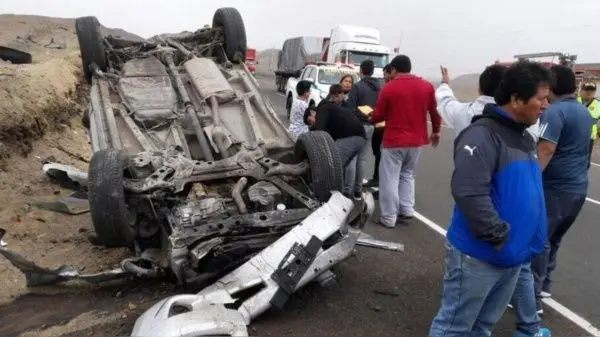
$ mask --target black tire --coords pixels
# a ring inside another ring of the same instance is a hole
[[[75,20],[75,26],[81,54],[83,73],[87,83],[90,83],[93,76],[93,72],[91,69],[91,64],[96,64],[101,71],[106,71],[108,65],[106,57],[100,23],[96,17],[92,16],[80,17]]]
[[[245,62],[246,57],[247,45],[245,26],[242,17],[237,9],[229,7],[217,9],[213,17],[213,27],[220,27],[223,31],[225,53],[230,62],[239,63]]]
[[[32,55],[26,52],[11,48],[2,46],[0,46],[0,59],[4,61],[8,61],[14,64],[32,64]]]
[[[343,168],[340,156],[334,141],[328,133],[323,131],[310,131],[299,136],[295,146],[295,153],[299,159],[303,159],[308,158],[310,166],[310,175],[312,182],[311,186],[316,199],[321,202],[325,202],[329,200],[332,191],[343,191]]]
[[[93,156],[89,166],[88,179],[88,192],[92,221],[99,243],[106,247],[128,247],[133,243],[135,236],[132,215],[125,202],[123,183],[124,174],[127,164],[127,157],[124,151],[112,149],[96,151]]]

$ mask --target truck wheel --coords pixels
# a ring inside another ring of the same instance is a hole
[[[311,187],[316,199],[321,202],[325,202],[329,200],[332,191],[343,191],[343,168],[340,156],[334,141],[328,133],[323,131],[310,131],[300,135],[296,143],[295,148],[296,156],[300,159],[304,159],[308,158],[310,169]]]
[[[127,158],[125,152],[115,149],[99,150],[93,156],[89,167],[88,178],[88,192],[92,221],[99,243],[107,247],[128,247],[133,243],[135,236],[134,226],[135,222],[135,214],[129,210],[125,202],[123,181]]]
[[[107,70],[107,62],[103,40],[100,28],[100,24],[97,18],[93,16],[76,18],[75,22],[76,32],[79,43],[84,77],[88,83],[90,83],[94,72],[90,69],[92,64],[96,64],[100,70],[105,71]]]
[[[247,43],[245,27],[243,20],[237,9],[229,7],[221,8],[216,11],[213,18],[213,27],[218,27],[223,29],[225,54],[229,60],[234,63],[241,63],[245,61],[247,48]]]
[[[286,100],[286,105],[287,117],[288,121],[289,121],[291,114],[291,109],[293,101],[291,94],[290,96],[289,94]]]

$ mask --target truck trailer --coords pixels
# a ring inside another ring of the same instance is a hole
[[[285,40],[281,51],[279,52],[277,66],[277,70],[275,71],[276,85],[278,91],[284,93],[287,81],[291,77],[298,77],[307,63],[319,61],[321,56],[323,43],[323,37],[318,37],[300,36]]]

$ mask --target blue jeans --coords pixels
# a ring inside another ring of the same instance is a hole
[[[519,332],[524,336],[534,336],[540,328],[541,319],[537,313],[536,299],[535,297],[533,276],[530,263],[524,263],[521,267],[515,290],[511,299],[511,303],[514,309],[516,318],[517,330]]]
[[[443,290],[441,307],[434,319],[428,337],[489,337],[494,326],[501,317],[509,303],[515,289],[521,267],[503,268],[492,265],[463,254],[447,242],[446,247],[446,266],[443,284]]]

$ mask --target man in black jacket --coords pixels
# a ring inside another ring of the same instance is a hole
[[[374,70],[374,62],[371,60],[364,60],[360,66],[360,74],[362,78],[352,88],[346,101],[346,106],[354,112],[362,123],[365,131],[366,141],[363,147],[356,158],[356,164],[350,163],[346,172],[346,176],[354,175],[354,192],[358,195],[362,187],[364,178],[366,178],[367,160],[369,148],[374,131],[374,126],[369,123],[369,119],[367,115],[361,112],[358,108],[362,106],[367,106],[374,109],[381,88],[381,84],[380,80],[372,77]]]
[[[344,189],[343,193],[348,196],[355,195],[353,196],[360,199],[360,190],[354,190],[355,184],[354,180],[355,174],[353,169],[348,169],[349,166],[355,165],[357,156],[366,143],[365,130],[357,115],[341,104],[344,99],[344,95],[341,85],[335,84],[330,87],[329,94],[329,98],[321,101],[316,109],[316,116],[311,112],[311,108],[307,109],[304,118],[305,123],[309,124],[313,123],[311,130],[321,130],[329,133],[334,140],[345,168],[344,177]],[[351,174],[347,174],[350,170]]]

